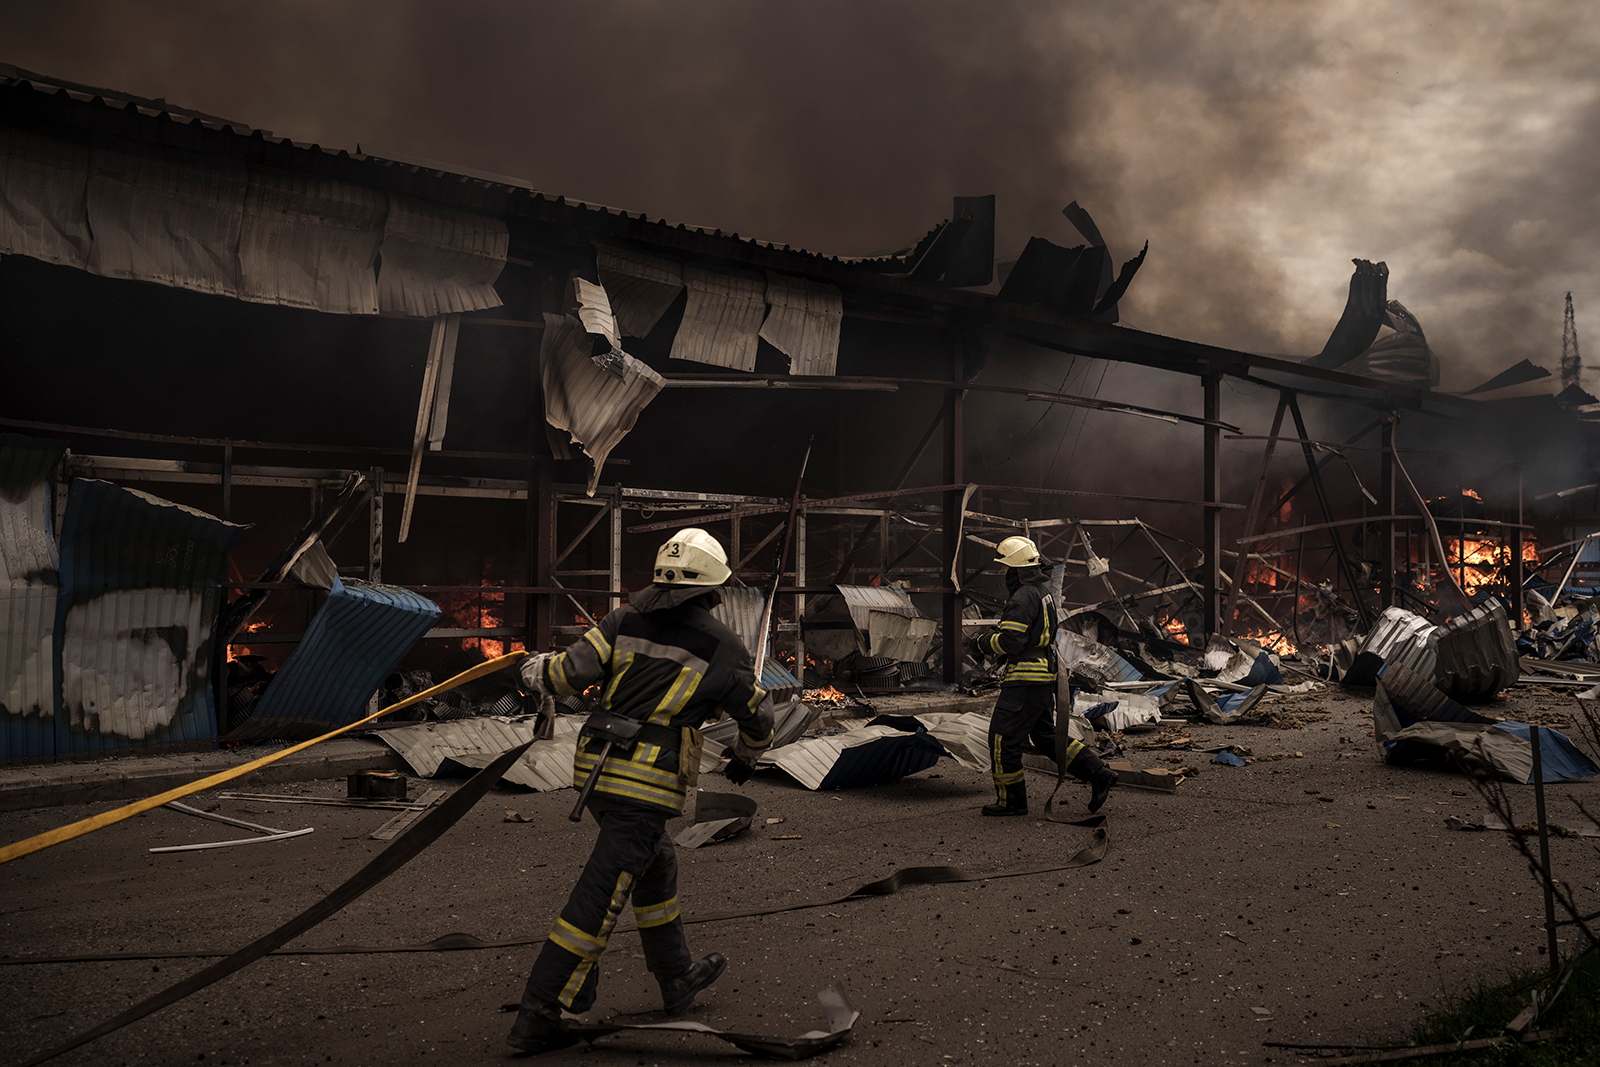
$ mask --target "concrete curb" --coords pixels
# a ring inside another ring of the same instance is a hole
[[[270,754],[263,750],[244,750],[137,757],[118,757],[90,763],[59,763],[0,768],[0,812],[107,801],[130,801],[153,795]],[[231,782],[226,788],[246,790],[277,783],[336,778],[363,771],[394,770],[409,772],[409,766],[388,746],[377,740],[336,739],[295,754]]]

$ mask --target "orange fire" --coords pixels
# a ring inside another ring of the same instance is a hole
[[[808,703],[817,703],[830,704],[838,706],[848,703],[850,698],[832,686],[828,686],[823,688],[803,691],[802,701]]]
[[[483,579],[479,589],[469,592],[439,593],[432,597],[439,603],[443,618],[448,618],[453,625],[463,628],[496,628],[506,625],[502,614],[505,604],[505,593],[495,587],[505,585],[505,579]],[[504,639],[483,637],[461,638],[461,648],[465,651],[476,651],[487,660],[506,654],[507,647]]]
[[[1264,649],[1281,656],[1293,655],[1297,650],[1294,642],[1281,632],[1259,630],[1241,635],[1246,639],[1261,645]]]

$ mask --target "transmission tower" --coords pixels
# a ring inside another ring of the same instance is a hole
[[[1563,388],[1580,385],[1581,361],[1571,292],[1566,295],[1563,330],[1563,347],[1560,367]]]

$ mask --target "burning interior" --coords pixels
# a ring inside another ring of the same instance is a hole
[[[250,724],[295,650],[333,627],[329,607],[378,599],[415,637],[395,654],[357,625],[377,692],[403,696],[478,659],[567,643],[649,581],[654,549],[673,529],[702,525],[727,547],[734,576],[722,610],[752,647],[771,650],[769,688],[793,687],[807,703],[982,683],[982,671],[960,655],[962,633],[993,625],[1005,597],[992,548],[1014,532],[1033,536],[1054,566],[1067,627],[1148,667],[1201,658],[1217,637],[1241,639],[1324,677],[1339,672],[1337,652],[1397,607],[1441,625],[1494,599],[1529,635],[1524,653],[1559,663],[1589,650],[1581,608],[1600,573],[1593,396],[1527,392],[1540,375],[1508,372],[1461,396],[1439,392],[1439,363],[1414,315],[1387,295],[1387,267],[1357,260],[1348,304],[1322,352],[1304,361],[1223,349],[1119,326],[1117,309],[1150,249],[1118,265],[1081,207],[1068,211],[1084,242],[1068,248],[1039,237],[997,271],[993,197],[956,197],[950,217],[894,255],[846,260],[551,197],[512,179],[302,144],[166,105],[14,75],[0,79],[0,294],[9,385],[0,399],[1,686],[6,760],[216,743]],[[505,714],[521,706],[513,686],[472,688],[419,714]],[[790,494],[807,436],[816,439],[791,524]],[[337,682],[353,708],[373,698],[365,675]],[[1071,385],[1092,367],[1113,370],[1111,391]],[[133,686],[137,708],[98,697]],[[770,635],[758,622],[774,594]]]

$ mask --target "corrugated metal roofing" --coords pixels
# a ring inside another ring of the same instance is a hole
[[[129,141],[83,143],[0,126],[0,253],[17,253],[115,278],[144,281],[238,299],[348,314],[391,312],[424,317],[500,306],[494,283],[504,266],[509,237],[504,221],[346,181],[296,174],[221,155]]]
[[[306,740],[361,717],[371,695],[440,616],[439,606],[415,593],[399,587],[376,585],[345,586],[336,576],[327,599],[307,628],[305,636],[276,675],[246,721],[229,733],[229,740],[269,739]]]
[[[790,373],[795,375],[830,376],[835,374],[843,312],[842,298],[838,286],[768,271],[766,299],[771,308],[759,332],[759,336],[790,357]]]
[[[220,584],[226,577],[226,558],[242,528],[199,511],[103,481],[76,478],[71,485],[62,532],[60,562],[61,586],[54,625],[55,741],[56,752],[101,750],[136,743],[195,741],[217,736],[211,683],[214,633]]]
[[[848,606],[853,623],[864,636],[870,630],[870,613],[874,611],[885,612],[909,618],[916,618],[921,616],[910,600],[909,594],[897,586],[854,586],[841,584],[836,587]]]
[[[934,620],[920,617],[911,618],[895,613],[875,610],[869,612],[869,656],[907,662],[918,662],[924,659],[932,648],[938,623]]]
[[[1384,610],[1357,652],[1371,652],[1387,663],[1400,665],[1426,678],[1434,677],[1436,666],[1436,656],[1433,645],[1437,628],[1425,618],[1403,608],[1393,606]]]
[[[620,331],[627,336],[645,338],[684,289],[682,264],[626,249],[598,245],[596,249],[597,266],[600,280],[608,292]]]
[[[542,792],[571,787],[575,744],[581,720],[576,717],[557,716],[554,738],[536,741],[534,723],[508,723],[489,717],[426,724],[382,731],[379,736],[409,764],[420,777],[434,777],[447,760],[477,771],[508,750],[529,741],[535,742],[505,774],[504,780]]]
[[[589,353],[588,335],[580,321],[572,317],[546,314],[540,354],[546,420],[555,428],[566,430],[593,461],[586,492],[593,497],[607,455],[635,424],[639,415],[665,384],[665,379],[645,364],[625,353],[620,356],[622,378],[596,366]]]
[[[52,637],[59,589],[58,554],[52,527],[51,476],[65,452],[68,442],[0,433],[0,759],[47,755],[54,750]]]
[[[688,294],[683,319],[674,339],[670,357],[746,371],[754,370],[759,335],[766,313],[766,284],[760,276],[742,272],[715,272],[685,266],[684,279]]]
[[[1437,665],[1436,684],[1446,693],[1457,700],[1473,702],[1488,700],[1519,677],[1520,665],[1504,608],[1495,598],[1489,598],[1482,606],[1453,618],[1438,629],[1434,637]]]
[[[726,586],[717,591],[721,602],[710,611],[714,617],[730,627],[741,639],[753,659],[757,653],[762,614],[765,606],[765,599],[760,589],[755,587],[736,587]],[[772,662],[770,656],[765,662]],[[765,685],[765,671],[762,684]]]
[[[760,763],[779,767],[807,788],[812,790],[886,784],[931,766],[944,754],[943,746],[927,732],[910,733],[890,726],[867,726],[843,734],[806,740],[789,745],[762,759]]]

